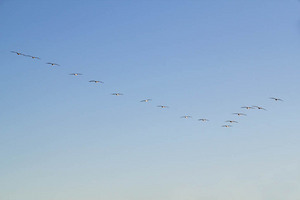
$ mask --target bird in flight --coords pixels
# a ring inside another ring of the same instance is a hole
[[[45,63],[50,65],[53,66],[61,66],[59,64],[48,62],[49,63]]]
[[[224,125],[221,127],[229,128],[233,126],[230,125]]]
[[[206,122],[210,120],[203,118],[202,119],[198,119],[198,121]]]
[[[113,93],[111,94],[117,96],[124,95],[122,93]]]
[[[72,73],[68,75],[79,76],[84,74],[78,73]]]
[[[38,57],[29,55],[25,55],[23,56],[30,57],[33,59],[41,59]]]
[[[153,100],[151,99],[145,99],[143,100],[139,101],[141,102],[148,102]]]
[[[96,80],[91,80],[88,82],[99,83],[104,83],[104,82]]]
[[[269,99],[272,99],[276,101],[283,101],[283,100],[279,98],[272,97]]]
[[[236,121],[232,120],[228,120],[225,122],[234,123],[239,123]]]
[[[168,106],[160,105],[156,106],[162,108],[170,108]]]
[[[255,109],[253,107],[247,106],[242,106],[244,107],[240,107],[248,110],[251,109]]]
[[[184,119],[192,118],[192,116],[190,116],[185,115],[185,116],[180,117],[182,118],[186,118]]]
[[[265,110],[266,112],[266,109],[262,107],[258,106],[253,106],[253,107],[258,109],[259,110]]]
[[[24,54],[19,52],[13,51],[10,52],[15,53],[18,55],[23,55],[24,57]]]
[[[246,114],[242,113],[232,113],[235,115],[242,116],[246,116]]]

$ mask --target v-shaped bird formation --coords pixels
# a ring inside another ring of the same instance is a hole
[[[11,53],[13,53],[17,55],[18,56],[22,56],[27,57],[38,60],[41,60],[41,58],[36,56],[28,55],[21,52],[15,51],[11,51]],[[237,124],[239,122],[231,119],[229,120],[223,121],[227,124],[220,125],[222,126],[220,127],[229,128],[233,127],[233,124]],[[255,110],[253,109],[267,111],[264,107],[260,106],[242,106],[241,109],[250,110]],[[241,112],[232,113],[232,114],[238,117],[245,117],[248,115],[246,114]],[[283,100],[279,98],[275,97],[271,97],[268,99],[278,102],[283,102]],[[52,67],[60,66],[59,64],[51,62],[47,62],[46,64],[51,66]],[[91,80],[88,82],[93,83],[98,83],[102,84],[105,82],[98,80]],[[186,119],[192,119],[193,117],[189,115],[184,115],[179,118]],[[142,99],[144,100],[140,100],[140,102],[147,103],[151,102],[153,100],[151,99]],[[201,118],[197,120],[201,122],[209,122],[210,120],[205,118]],[[157,105],[157,107],[162,109],[169,108],[169,106],[165,105]],[[76,73],[71,73],[68,75],[75,76],[81,76],[84,74],[80,73]],[[113,93],[110,94],[112,95],[117,96],[121,96],[124,94],[117,92]]]

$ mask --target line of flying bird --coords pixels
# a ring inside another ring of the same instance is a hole
[[[19,56],[21,56],[30,57],[30,58],[39,60],[41,59],[40,57],[24,54],[20,52],[15,51],[11,51],[11,53],[13,53]],[[254,109],[267,111],[264,107],[258,106],[244,106],[240,108],[248,110]],[[227,120],[224,122],[228,123],[223,125],[220,127],[228,128],[232,127],[232,124],[237,123],[238,123],[238,121],[232,120]],[[47,62],[46,64],[47,64],[54,67],[55,66],[60,66],[59,64],[51,62]],[[244,113],[237,112],[239,113],[232,113],[233,115],[240,116],[248,116]],[[88,82],[95,83],[99,83],[103,84],[104,83],[103,81],[95,80],[91,80]],[[192,117],[193,116],[185,115],[183,116],[179,117],[181,118],[186,119],[191,119]],[[282,99],[273,97],[268,98],[275,101],[283,101]],[[84,74],[80,73],[70,73],[69,75],[76,76],[80,76]],[[202,119],[198,119],[198,121],[205,122],[207,122],[211,120],[204,118],[200,118]],[[139,102],[141,102],[146,103],[152,101],[152,99],[144,99]],[[163,105],[158,105],[157,107],[164,109],[165,108],[169,108],[169,106]],[[124,95],[121,93],[111,93],[111,95],[118,96]]]

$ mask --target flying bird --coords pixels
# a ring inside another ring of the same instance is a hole
[[[145,99],[143,100],[139,101],[141,102],[148,102],[153,100],[151,99]]]
[[[162,108],[170,108],[168,106],[160,105],[156,106]]]
[[[239,123],[236,121],[232,120],[228,120],[224,122],[235,123]]]
[[[48,62],[49,63],[45,63],[50,65],[53,66],[61,66],[59,64]]]
[[[251,109],[255,109],[253,107],[247,106],[242,106],[244,107],[240,107],[248,110]]]
[[[78,73],[72,73],[68,75],[79,76],[84,74]]]
[[[262,107],[258,106],[253,106],[253,107],[258,109],[259,110],[265,110],[266,112],[266,109]]]
[[[246,114],[242,113],[232,113],[235,115],[242,116],[246,116]]]
[[[23,56],[30,57],[33,59],[41,59],[38,57],[29,55],[25,55]]]
[[[272,99],[276,101],[283,101],[283,100],[279,98],[272,97],[269,99]]]
[[[230,125],[224,125],[221,127],[229,128],[233,126]]]
[[[19,52],[13,51],[10,52],[15,53],[18,55],[23,55],[24,57],[24,54]]]
[[[206,122],[210,120],[204,118],[202,119],[198,119],[198,121],[201,121]]]
[[[122,93],[113,93],[111,94],[117,96],[124,95]]]
[[[192,116],[183,116],[180,118],[186,118],[184,119],[192,118]]]
[[[99,83],[104,83],[104,82],[96,80],[91,80],[88,82]]]

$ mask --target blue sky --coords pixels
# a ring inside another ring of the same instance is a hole
[[[212,1],[84,1],[9,1],[1,0],[0,5],[0,54],[1,62],[0,97],[1,119],[0,134],[0,199],[7,200],[55,200],[108,199],[117,200],[154,199],[191,200],[201,199],[218,200],[253,199],[262,200],[297,199],[300,195],[299,99],[300,73],[299,63],[300,25],[300,3],[295,0]],[[248,117],[238,118],[231,113],[244,111],[239,107],[247,105],[260,105],[266,108],[267,112],[255,110],[247,111]],[[239,120],[239,124],[227,129],[221,127],[227,119]],[[40,57],[41,61],[12,54],[12,50]],[[104,81],[103,85],[88,83],[91,79]],[[138,102],[146,97],[154,100],[146,104]],[[284,102],[270,101],[271,96],[282,98]],[[60,63],[59,67],[49,67],[46,62]],[[84,74],[80,78],[67,75],[76,72]],[[209,123],[200,123],[197,118],[209,118]],[[167,104],[170,108],[163,110],[155,106]],[[194,118],[189,120],[180,119],[184,115],[190,115]],[[123,96],[111,96],[115,92],[122,92]]]

